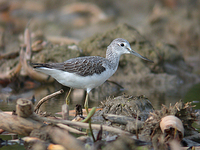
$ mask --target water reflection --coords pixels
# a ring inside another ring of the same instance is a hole
[[[123,93],[135,96],[141,95],[145,95],[151,102],[155,109],[159,109],[162,104],[168,105],[171,103],[173,104],[182,99],[186,102],[187,101],[200,101],[199,94],[200,84],[197,84],[190,88],[189,89],[190,85],[182,85],[177,87],[169,88],[166,91],[154,88],[144,85],[124,85],[125,89],[116,84],[112,82],[105,82],[103,85],[93,90],[89,95],[89,108],[94,106],[98,107],[100,105],[100,101],[105,100],[109,96],[115,96],[122,95]],[[26,98],[30,99],[35,96],[36,103],[42,98],[52,93],[61,89],[64,89],[64,93],[53,98],[44,103],[41,107],[41,110],[53,113],[59,112],[61,111],[61,107],[65,102],[65,98],[69,88],[61,86],[60,84],[55,84],[53,85],[42,85],[37,88],[16,93],[10,90],[7,90],[4,88],[1,89],[0,98],[0,109],[6,111],[10,111],[15,110],[15,106],[17,98]],[[70,98],[70,109],[74,109],[76,104],[84,104],[85,91],[81,89],[73,89]],[[200,108],[199,103],[197,103],[198,108]]]
[[[197,109],[200,109],[200,93],[199,95],[200,91],[200,83],[199,83],[197,84],[196,84],[189,89],[185,94],[183,98],[183,100],[184,102],[191,101],[193,102]]]

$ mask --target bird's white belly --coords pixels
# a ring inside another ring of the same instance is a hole
[[[114,71],[115,70],[107,70],[103,72],[100,74],[94,74],[91,76],[81,76],[73,73],[65,72],[60,70],[56,70],[47,68],[38,68],[37,70],[50,75],[54,78],[60,83],[63,85],[74,88],[81,89],[92,89],[99,86],[105,82],[109,77],[113,75]]]

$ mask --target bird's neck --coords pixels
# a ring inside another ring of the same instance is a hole
[[[114,52],[113,53],[112,47],[108,47],[106,54],[106,59],[108,59],[111,64],[111,66],[113,70],[117,70],[118,65],[119,63],[120,55]]]

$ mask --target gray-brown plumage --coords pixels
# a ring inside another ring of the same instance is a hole
[[[104,60],[106,59],[98,56],[87,56],[85,57],[79,57],[70,59],[62,63],[45,63],[47,64],[32,63],[32,66],[35,68],[44,67],[52,69],[56,69],[69,72],[70,73],[74,73],[81,76],[90,76],[94,74],[94,73],[99,74],[100,74],[107,69],[103,66],[104,63],[108,61],[109,60]]]
[[[97,56],[92,56],[73,58],[66,61],[62,63],[40,64],[32,64],[33,68],[34,68],[39,71],[52,76],[54,78],[59,82],[64,85],[73,88],[77,88],[86,89],[87,93],[85,103],[85,107],[87,111],[88,103],[88,93],[94,88],[99,86],[104,83],[107,79],[115,73],[118,67],[119,60],[121,55],[124,54],[132,54],[145,60],[152,62],[152,61],[144,57],[132,50],[128,41],[124,39],[120,38],[116,38],[118,39],[113,40],[109,46],[108,47],[106,53],[106,58],[101,57]]]

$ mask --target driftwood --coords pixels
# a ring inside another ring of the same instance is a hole
[[[29,100],[21,99],[20,98],[17,102],[16,111],[21,115],[19,116],[13,115],[5,114],[7,113],[0,112],[0,128],[10,132],[16,133],[22,135],[29,135],[31,131],[35,129],[39,129],[43,124],[41,123],[46,122],[51,123],[56,125],[57,124],[63,124],[78,127],[82,128],[89,129],[89,123],[75,122],[67,120],[62,120],[54,119],[43,117],[38,116],[36,113],[34,113],[32,108],[30,108],[31,104],[30,106]],[[117,128],[111,127],[104,125],[102,125],[103,130],[118,134],[122,134],[131,135],[131,133],[121,130]],[[101,129],[101,125],[97,124],[93,124],[91,125],[92,129],[99,130]],[[24,115],[21,113],[25,113]],[[25,104],[22,106],[20,105]],[[27,119],[23,118],[24,117],[27,117],[25,118]],[[24,105],[27,104],[27,106]],[[32,113],[30,112],[31,110],[32,112]],[[22,117],[19,117],[21,116],[24,116]]]
[[[87,129],[89,129],[89,125],[88,123],[76,122],[71,121],[67,120],[60,120],[52,119],[44,117],[41,117],[35,114],[31,116],[32,118],[33,119],[39,121],[52,122],[50,123],[56,124],[60,123],[72,126],[79,127]],[[118,134],[133,135],[130,133],[117,128],[111,127],[106,125],[102,125],[103,131],[107,131]],[[97,124],[93,124],[91,125],[92,129],[99,130],[101,129],[101,125]]]
[[[30,118],[30,117],[33,113],[33,107],[32,102],[26,99],[19,99],[17,100],[16,111],[17,115],[12,115],[2,112],[0,112],[0,128],[7,131],[12,133],[16,133],[22,135],[29,135],[33,129],[39,129],[43,124]]]
[[[72,132],[78,134],[86,134],[71,127],[78,127],[88,129],[93,129],[102,131],[107,131],[112,133],[119,134],[124,135],[122,136],[128,135],[126,139],[121,138],[125,145],[128,138],[134,135],[130,133],[117,128],[112,127],[104,125],[95,124],[91,124],[91,128],[89,123],[77,122],[66,120],[53,119],[44,117],[40,117],[40,116],[33,112],[33,107],[30,101],[25,99],[18,99],[16,109],[17,115],[13,115],[2,112],[0,112],[0,127],[4,130],[22,135],[29,136],[33,136],[39,138],[38,142],[34,143],[32,148],[39,149],[39,148],[46,149],[47,145],[51,145],[47,142],[52,141],[56,144],[62,149],[66,149],[71,150],[78,149],[83,150],[85,149],[84,144],[73,136],[67,132]],[[170,141],[169,144],[172,149],[180,149],[180,141],[178,145],[175,141]],[[117,119],[115,115],[104,115],[108,120],[109,116],[114,122],[118,122],[121,116]],[[129,144],[137,146],[139,141],[135,141],[131,139]],[[157,136],[152,138],[153,146],[156,146]],[[43,127],[43,122],[47,122],[49,125]],[[135,119],[127,118],[128,122],[133,121]],[[118,147],[119,141],[115,141],[116,146]],[[111,147],[107,147],[109,150],[112,146],[111,143]],[[96,139],[99,139],[99,134]],[[96,112],[94,108],[92,111]],[[124,120],[121,118],[123,123]],[[139,121],[137,124],[141,123]]]
[[[83,143],[71,135],[66,131],[56,127],[53,127],[49,126],[48,128],[47,126],[48,133],[53,141],[55,143],[59,144],[63,146],[68,150],[83,150],[85,149]]]
[[[7,131],[12,133],[16,133],[20,135],[23,135],[28,136],[31,132],[31,131],[35,129],[39,129],[43,124],[30,118],[25,118],[27,119],[18,116],[16,115],[10,115],[3,112],[0,112],[0,128]]]
[[[21,117],[25,118],[30,116],[31,114],[32,116],[33,110],[33,106],[32,102],[26,99],[21,99],[23,98],[19,99],[18,98],[16,108],[16,112],[19,117]]]

